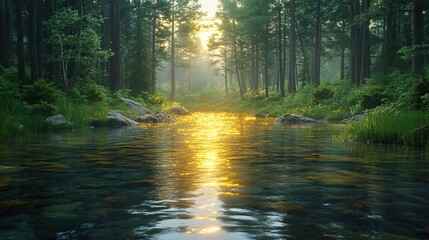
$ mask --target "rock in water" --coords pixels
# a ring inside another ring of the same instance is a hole
[[[145,115],[150,114],[150,111],[144,107],[139,103],[129,99],[125,98],[121,98],[122,101],[132,109],[132,110],[137,112],[141,115]]]
[[[311,118],[300,115],[294,114],[286,114],[280,117],[275,120],[276,123],[280,123],[297,124],[313,124],[317,123],[317,121]]]
[[[176,114],[179,115],[189,115],[191,114],[188,110],[181,106],[176,106],[172,108],[171,107],[171,111]]]
[[[47,122],[52,125],[55,126],[70,125],[70,123],[62,114],[58,114],[47,118],[46,121]]]
[[[121,114],[121,112],[117,111],[112,111],[108,113],[107,122],[107,126],[110,128],[117,128],[129,126],[135,126],[139,125],[137,122],[130,119],[129,119]]]
[[[359,114],[354,116],[353,116],[350,118],[345,119],[340,122],[344,123],[349,123],[356,122],[366,119],[366,115],[364,114]]]
[[[143,116],[140,116],[135,119],[137,122],[146,123],[164,123],[173,122],[177,119],[176,118],[169,115],[164,112],[161,112],[163,111],[152,114]]]

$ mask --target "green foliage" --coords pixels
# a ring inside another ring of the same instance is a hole
[[[426,95],[429,94],[429,81],[426,79],[420,79],[415,85],[413,89],[413,94],[412,92],[413,98],[413,104],[417,109],[421,109],[426,107],[427,101],[425,98]]]
[[[327,100],[331,99],[334,95],[334,91],[330,88],[326,87],[318,87],[313,90],[312,95],[313,99],[313,103],[317,105],[322,103],[326,100]]]
[[[15,99],[19,99],[20,95],[19,85],[16,81],[12,81],[13,79],[17,79],[17,75],[15,75],[15,72],[16,68],[5,69],[0,66],[0,98],[2,99],[11,98]]]
[[[64,8],[55,12],[54,14],[45,24],[47,30],[46,41],[53,47],[53,52],[48,56],[48,60],[60,66],[65,90],[67,91],[72,87],[71,85],[74,81],[70,77],[80,77],[86,79],[96,79],[102,76],[97,67],[95,67],[97,63],[106,61],[108,57],[112,55],[110,51],[101,49],[101,37],[97,34],[96,29],[101,25],[101,20],[88,15],[83,16],[79,16],[78,11],[70,8]],[[71,74],[69,64],[73,62],[80,67],[71,68],[75,71]]]
[[[412,111],[397,112],[389,111],[385,111],[381,108],[369,113],[368,118],[355,123],[351,123],[345,131],[341,134],[340,139],[349,139],[360,142],[383,143],[389,143],[410,144],[414,146],[420,146],[429,144],[428,139],[422,139],[418,143],[416,139],[410,140],[409,134],[412,130],[428,123],[428,114],[424,112]]]
[[[79,88],[81,93],[90,104],[97,103],[105,103],[108,101],[109,95],[109,91],[108,89],[101,85],[95,84],[86,84],[80,87]]]
[[[27,103],[31,105],[32,104],[41,104],[42,102],[49,103],[55,103],[62,96],[63,96],[62,92],[54,85],[54,83],[41,79],[31,84],[28,84],[23,86],[22,95],[22,99]]]
[[[384,90],[382,87],[378,86],[366,85],[368,86],[363,87],[360,92],[360,105],[363,110],[367,109],[371,109],[376,107],[382,105],[388,95],[384,94]]]
[[[7,139],[16,136],[30,133],[34,133],[40,131],[46,127],[46,123],[44,121],[45,117],[38,113],[33,111],[23,102],[19,101],[15,99],[5,98],[0,101],[0,110],[3,114],[0,114],[0,139]]]
[[[66,117],[69,121],[73,123],[73,127],[82,129],[87,127],[92,123],[90,122],[95,120],[105,122],[107,117],[107,115],[110,110],[110,106],[105,102],[95,102],[91,104],[87,104],[85,101],[81,102],[77,102],[71,99],[64,99],[58,103],[58,111]]]

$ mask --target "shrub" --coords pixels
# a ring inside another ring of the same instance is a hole
[[[417,109],[421,109],[425,107],[424,98],[425,95],[429,93],[429,81],[425,79],[421,79],[423,80],[419,80],[415,86],[413,88],[413,94],[412,92],[413,97],[413,101],[414,105]]]
[[[42,115],[43,116],[47,116],[58,113],[58,111],[57,107],[50,103],[46,102],[42,100],[42,101],[36,104],[32,104],[30,107],[33,111]]]
[[[105,103],[108,101],[109,97],[109,90],[103,86],[93,83],[89,83],[91,84],[86,84],[79,88],[78,89],[79,93],[90,103]]]
[[[41,79],[31,84],[25,85],[24,85],[22,93],[22,99],[29,104],[39,104],[42,102],[51,103],[55,103],[62,96],[62,92],[54,85],[54,83]]]
[[[369,87],[365,89],[361,92],[360,99],[360,105],[362,109],[371,109],[376,107],[382,105],[385,100],[386,98],[387,100],[387,96],[384,92],[383,88],[379,86],[367,86]]]
[[[334,96],[334,92],[332,89],[325,87],[318,87],[313,90],[312,95],[313,99],[313,103],[317,105],[322,103],[326,100],[330,99]]]

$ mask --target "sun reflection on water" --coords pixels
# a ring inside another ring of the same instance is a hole
[[[192,126],[174,133],[173,137],[179,139],[179,142],[184,143],[179,149],[175,146],[165,146],[170,151],[165,151],[160,158],[159,168],[164,170],[155,181],[160,184],[159,195],[160,201],[156,202],[158,206],[149,206],[151,215],[154,209],[160,209],[157,214],[167,214],[166,218],[160,219],[152,229],[159,229],[162,233],[156,233],[157,239],[187,238],[217,238],[225,233],[221,219],[223,212],[223,203],[220,199],[220,195],[239,195],[228,191],[232,188],[238,188],[240,185],[234,181],[234,174],[231,170],[231,163],[227,156],[227,141],[233,141],[234,136],[240,134],[239,127],[234,125],[236,116],[216,113],[211,114],[205,113],[193,115],[181,120],[192,124]],[[175,210],[171,211],[173,205],[180,206]],[[165,202],[172,199],[173,202]]]

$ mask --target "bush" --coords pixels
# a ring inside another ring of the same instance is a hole
[[[22,99],[27,103],[31,105],[32,104],[39,104],[42,102],[50,103],[54,103],[59,100],[62,95],[62,93],[54,84],[54,83],[41,79],[31,84],[25,85],[23,87],[22,95]]]
[[[429,94],[429,81],[426,79],[421,79],[423,80],[419,80],[417,84],[413,87],[413,94],[412,92],[414,106],[418,109],[426,108],[425,107],[424,96],[427,94]]]
[[[361,92],[360,97],[360,105],[363,110],[367,109],[371,109],[376,107],[382,105],[385,100],[387,99],[387,95],[384,92],[383,88],[379,86],[369,86]]]
[[[42,115],[43,116],[49,116],[58,113],[58,111],[57,107],[50,103],[46,102],[42,100],[41,102],[36,104],[32,104],[30,107],[33,111]]]
[[[318,87],[313,90],[312,95],[313,99],[313,103],[317,105],[322,103],[326,100],[330,99],[334,96],[334,92],[332,89],[325,87]]]
[[[109,90],[103,86],[93,83],[89,83],[91,84],[86,84],[82,86],[77,88],[78,93],[87,101],[91,104],[96,103],[104,103],[108,102],[109,98]]]

